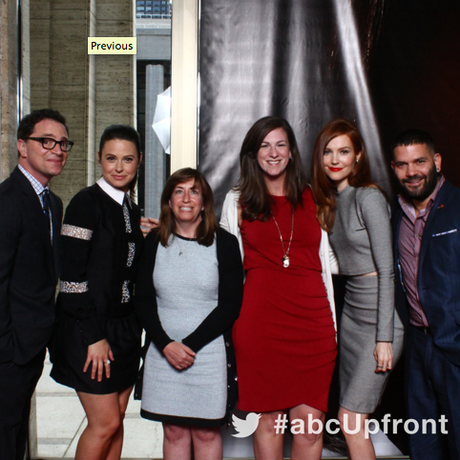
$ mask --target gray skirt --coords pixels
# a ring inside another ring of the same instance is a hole
[[[378,306],[378,276],[356,276],[347,278],[345,300],[341,320],[339,340],[340,366],[339,371],[340,393],[340,406],[351,411],[367,414],[372,413],[380,403],[390,372],[380,373],[375,373],[376,363],[373,353],[376,345]],[[396,310],[393,345],[394,358],[393,363],[393,368],[401,356],[403,345],[403,326]]]

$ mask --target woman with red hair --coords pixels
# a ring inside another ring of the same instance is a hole
[[[372,442],[364,433],[365,422],[380,402],[389,374],[401,354],[403,342],[403,326],[394,309],[394,279],[390,220],[388,203],[380,188],[372,181],[365,143],[357,127],[349,120],[337,119],[326,124],[319,133],[315,143],[311,171],[312,190],[317,204],[317,217],[323,229],[329,233],[330,241],[338,260],[340,274],[347,276],[345,299],[339,330],[340,382],[340,402],[339,418],[352,459],[376,459]]]

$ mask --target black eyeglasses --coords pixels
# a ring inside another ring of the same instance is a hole
[[[25,140],[34,140],[40,142],[41,142],[43,148],[48,150],[52,150],[56,145],[57,144],[59,144],[60,148],[63,152],[69,152],[74,144],[74,142],[68,140],[58,141],[51,138],[43,137],[30,137]]]

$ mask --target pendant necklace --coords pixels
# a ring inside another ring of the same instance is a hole
[[[292,212],[292,216],[291,233],[287,250],[285,250],[284,242],[280,229],[276,220],[272,212],[272,215],[273,219],[276,225],[279,235],[283,251],[282,264],[284,268],[288,268],[290,264],[289,252],[290,250],[293,235],[294,219],[294,209]]]
[[[176,237],[176,240],[179,247],[179,251],[178,255],[180,256],[184,255],[184,251],[180,242],[181,238],[182,239],[186,241],[195,241],[195,238],[192,238],[184,237],[175,233],[172,234]]]

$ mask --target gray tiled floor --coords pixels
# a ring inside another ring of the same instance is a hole
[[[74,390],[58,384],[49,377],[51,365],[47,359],[42,376],[38,384],[36,393],[38,453],[38,458],[74,458],[76,446],[81,433],[86,425],[85,414]],[[130,400],[124,424],[125,431],[124,444],[122,455],[124,459],[147,459],[162,458],[162,444],[163,436],[161,424],[142,419],[139,414],[140,408],[140,401]]]

